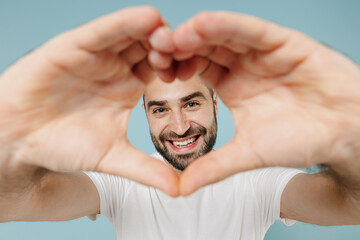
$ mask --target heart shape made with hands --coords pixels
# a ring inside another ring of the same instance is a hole
[[[254,17],[230,12],[201,12],[172,31],[166,26],[160,13],[152,7],[132,7],[106,16],[57,37],[16,63],[0,76],[0,141],[2,145],[0,156],[7,156],[16,162],[37,166],[56,171],[71,171],[80,170],[97,171],[122,176],[160,189],[172,196],[188,195],[205,185],[216,182],[236,173],[252,169],[272,166],[307,167],[321,163],[332,165],[343,159],[348,160],[357,149],[355,142],[359,142],[359,106],[360,72],[358,67],[348,59],[300,33]],[[205,155],[190,164],[180,176],[162,163],[133,147],[127,139],[127,128],[131,112],[144,92],[146,84],[155,77],[154,68],[161,79],[170,83],[175,77],[185,80],[197,74],[216,90],[217,94],[231,111],[236,129],[234,137],[226,146]]]

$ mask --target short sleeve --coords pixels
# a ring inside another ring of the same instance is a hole
[[[270,225],[276,220],[280,220],[287,225],[291,225],[295,223],[295,221],[288,219],[280,219],[280,207],[281,197],[284,190],[289,181],[296,175],[303,172],[296,169],[276,167],[274,168],[269,168],[257,170],[250,172],[251,176],[252,186],[255,194],[262,219],[266,219],[266,223]]]
[[[98,192],[100,199],[100,214],[107,217],[111,220],[116,215],[116,211],[121,207],[124,200],[125,184],[125,179],[121,178],[122,177],[112,175],[94,172],[84,172],[93,182]],[[87,217],[92,220],[96,220],[99,216],[99,215],[92,215]]]

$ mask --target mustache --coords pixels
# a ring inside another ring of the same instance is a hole
[[[206,128],[201,126],[196,126],[198,127],[190,127],[184,134],[180,135],[179,135],[172,131],[168,132],[161,133],[159,136],[159,140],[162,142],[163,142],[168,139],[180,139],[195,135],[205,135],[207,132]]]

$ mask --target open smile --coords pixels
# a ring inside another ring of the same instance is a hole
[[[171,148],[177,152],[180,152],[189,151],[196,147],[199,141],[199,139],[201,135],[197,135],[184,139],[174,139],[170,140],[170,139],[166,141],[171,147]]]

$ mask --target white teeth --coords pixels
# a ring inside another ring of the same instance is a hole
[[[193,137],[184,141],[172,141],[174,146],[178,147],[179,148],[186,147],[191,145],[195,142],[196,138],[197,137]]]

